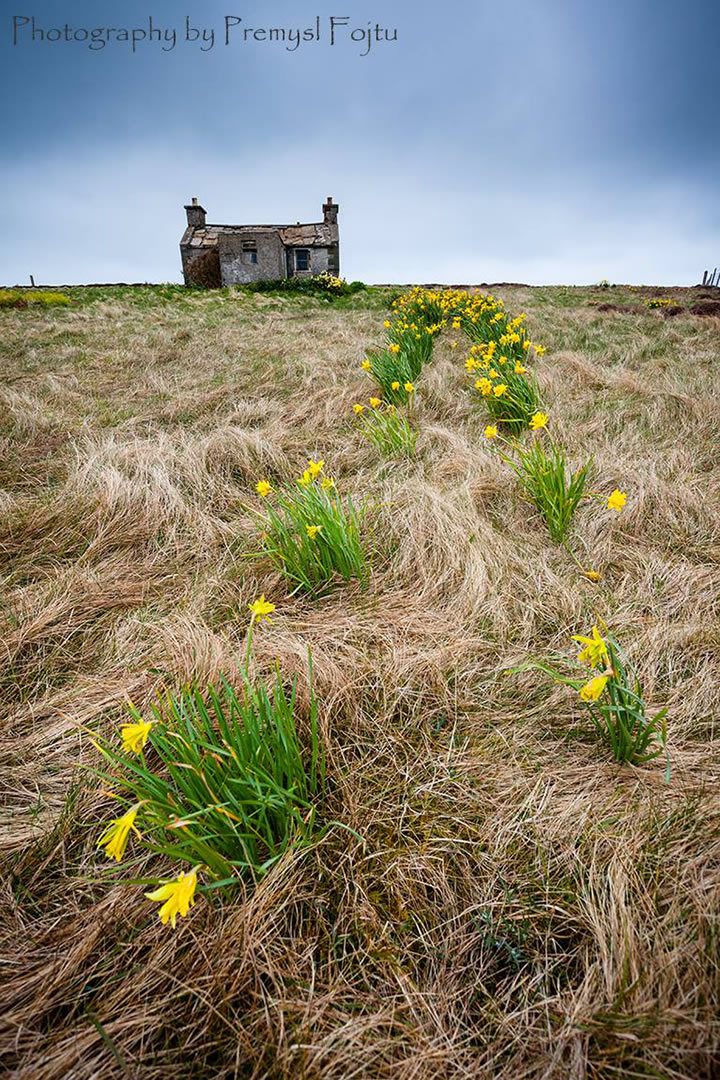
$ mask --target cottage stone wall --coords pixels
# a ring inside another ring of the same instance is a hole
[[[286,276],[284,261],[284,248],[277,232],[255,233],[250,230],[233,235],[219,234],[218,239],[221,279],[224,286],[235,284],[246,284],[254,281],[279,279]],[[256,244],[257,262],[252,261],[250,251],[245,249],[252,243]]]

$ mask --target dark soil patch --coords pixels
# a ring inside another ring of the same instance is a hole
[[[588,305],[600,312],[615,312],[629,314],[637,314],[639,309],[636,307],[629,305],[620,305],[608,302],[596,303],[592,302]]]
[[[704,316],[720,317],[720,300],[712,300],[705,301],[692,305],[689,309],[690,313],[697,315]]]

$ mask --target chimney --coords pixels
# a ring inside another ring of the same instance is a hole
[[[184,206],[187,216],[187,221],[188,227],[197,227],[204,228],[206,223],[206,212],[204,208],[198,204],[197,198],[193,197],[190,205]]]
[[[339,207],[338,204],[334,203],[331,196],[327,196],[327,200],[323,206],[323,216],[324,224],[329,225],[337,224],[337,220]]]

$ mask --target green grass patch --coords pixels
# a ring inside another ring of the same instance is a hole
[[[370,407],[361,406],[362,411],[356,411],[357,425],[361,434],[378,449],[380,453],[387,457],[415,457],[418,432],[412,426],[405,415],[390,404],[386,404],[372,398]]]

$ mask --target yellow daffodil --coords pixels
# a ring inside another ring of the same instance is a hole
[[[186,874],[180,874],[178,878],[171,881],[162,883],[159,888],[149,893],[144,894],[148,899],[157,902],[163,902],[158,914],[164,926],[169,920],[173,929],[175,929],[177,916],[186,916],[190,907],[194,904],[194,895],[197,883],[197,872],[193,870]]]
[[[400,389],[400,385],[399,381],[393,381],[391,385],[392,390],[397,391]]]
[[[140,722],[122,724],[120,731],[124,752],[140,753],[147,741],[153,722],[149,721],[138,721]]]
[[[499,376],[499,374],[496,369],[492,368],[488,371],[488,377],[492,379],[500,377]]]
[[[400,351],[400,346],[395,343],[388,346],[388,351],[394,354],[398,354]]]
[[[261,497],[265,497],[269,494],[271,490],[271,486],[266,480],[261,480],[257,482],[255,490]]]
[[[301,477],[298,478],[297,481],[301,486],[306,486],[310,484],[312,479],[311,474],[309,470],[305,470]]]
[[[356,415],[360,415],[364,410],[365,406],[361,404],[354,404],[352,407]]]
[[[492,392],[492,382],[486,377],[476,380],[474,385],[476,389],[480,391],[483,396],[489,396]]]
[[[581,699],[585,702],[597,701],[602,693],[608,681],[609,676],[604,675],[600,675],[595,677],[581,687],[579,692]]]
[[[321,530],[322,526],[318,525],[307,525],[306,530],[307,534],[310,539],[314,539],[319,531]]]
[[[386,329],[391,327],[391,323],[389,320],[385,320],[384,323],[384,328],[386,328]]]
[[[502,396],[506,393],[507,389],[506,384],[500,384],[496,385],[493,389],[493,393],[496,398]]]
[[[134,825],[139,807],[139,803],[120,817],[112,821],[105,829],[97,842],[97,846],[104,846],[108,857],[120,862],[124,854],[131,829],[140,838],[140,833]]]
[[[515,374],[522,374],[526,373],[526,368],[517,360],[514,367]]]
[[[315,478],[323,469],[325,464],[323,459],[317,462],[310,458],[308,465],[308,470],[312,478]]]
[[[367,359],[362,362],[361,366],[363,370],[368,371],[372,370],[371,369],[371,362]]]
[[[326,490],[335,486],[335,480],[329,477],[323,477],[321,481],[321,489]]]
[[[547,350],[543,347],[535,344],[534,348],[537,356],[544,356]]]
[[[413,392],[414,392],[414,385],[410,382],[405,382],[404,386],[404,390],[409,394]]]
[[[579,635],[574,635],[572,639],[579,642],[585,646],[578,656],[579,662],[586,662],[592,667],[603,666],[609,663],[608,651],[604,640],[598,630],[597,626],[593,626],[591,637]]]
[[[590,581],[597,581],[601,580],[601,574],[595,570],[589,569],[582,572]]]
[[[265,595],[261,593],[261,597],[248,606],[252,614],[253,621],[257,620],[259,622],[265,619],[270,622],[269,616],[275,609],[275,605],[266,600]]]
[[[374,409],[378,407],[381,403],[381,399],[374,397],[370,397],[369,402],[370,406]]]
[[[498,437],[498,427],[495,425],[488,425],[484,430],[484,436],[489,439],[493,439]]]
[[[450,342],[450,346],[453,350],[454,349],[458,347],[458,343],[457,341],[454,341]]]
[[[549,418],[548,414],[538,410],[532,417],[529,423],[530,430],[539,430],[543,428],[547,425]]]
[[[618,512],[624,507],[627,497],[625,493],[623,493],[617,489],[615,489],[608,498],[607,505],[608,508],[616,510]]]

